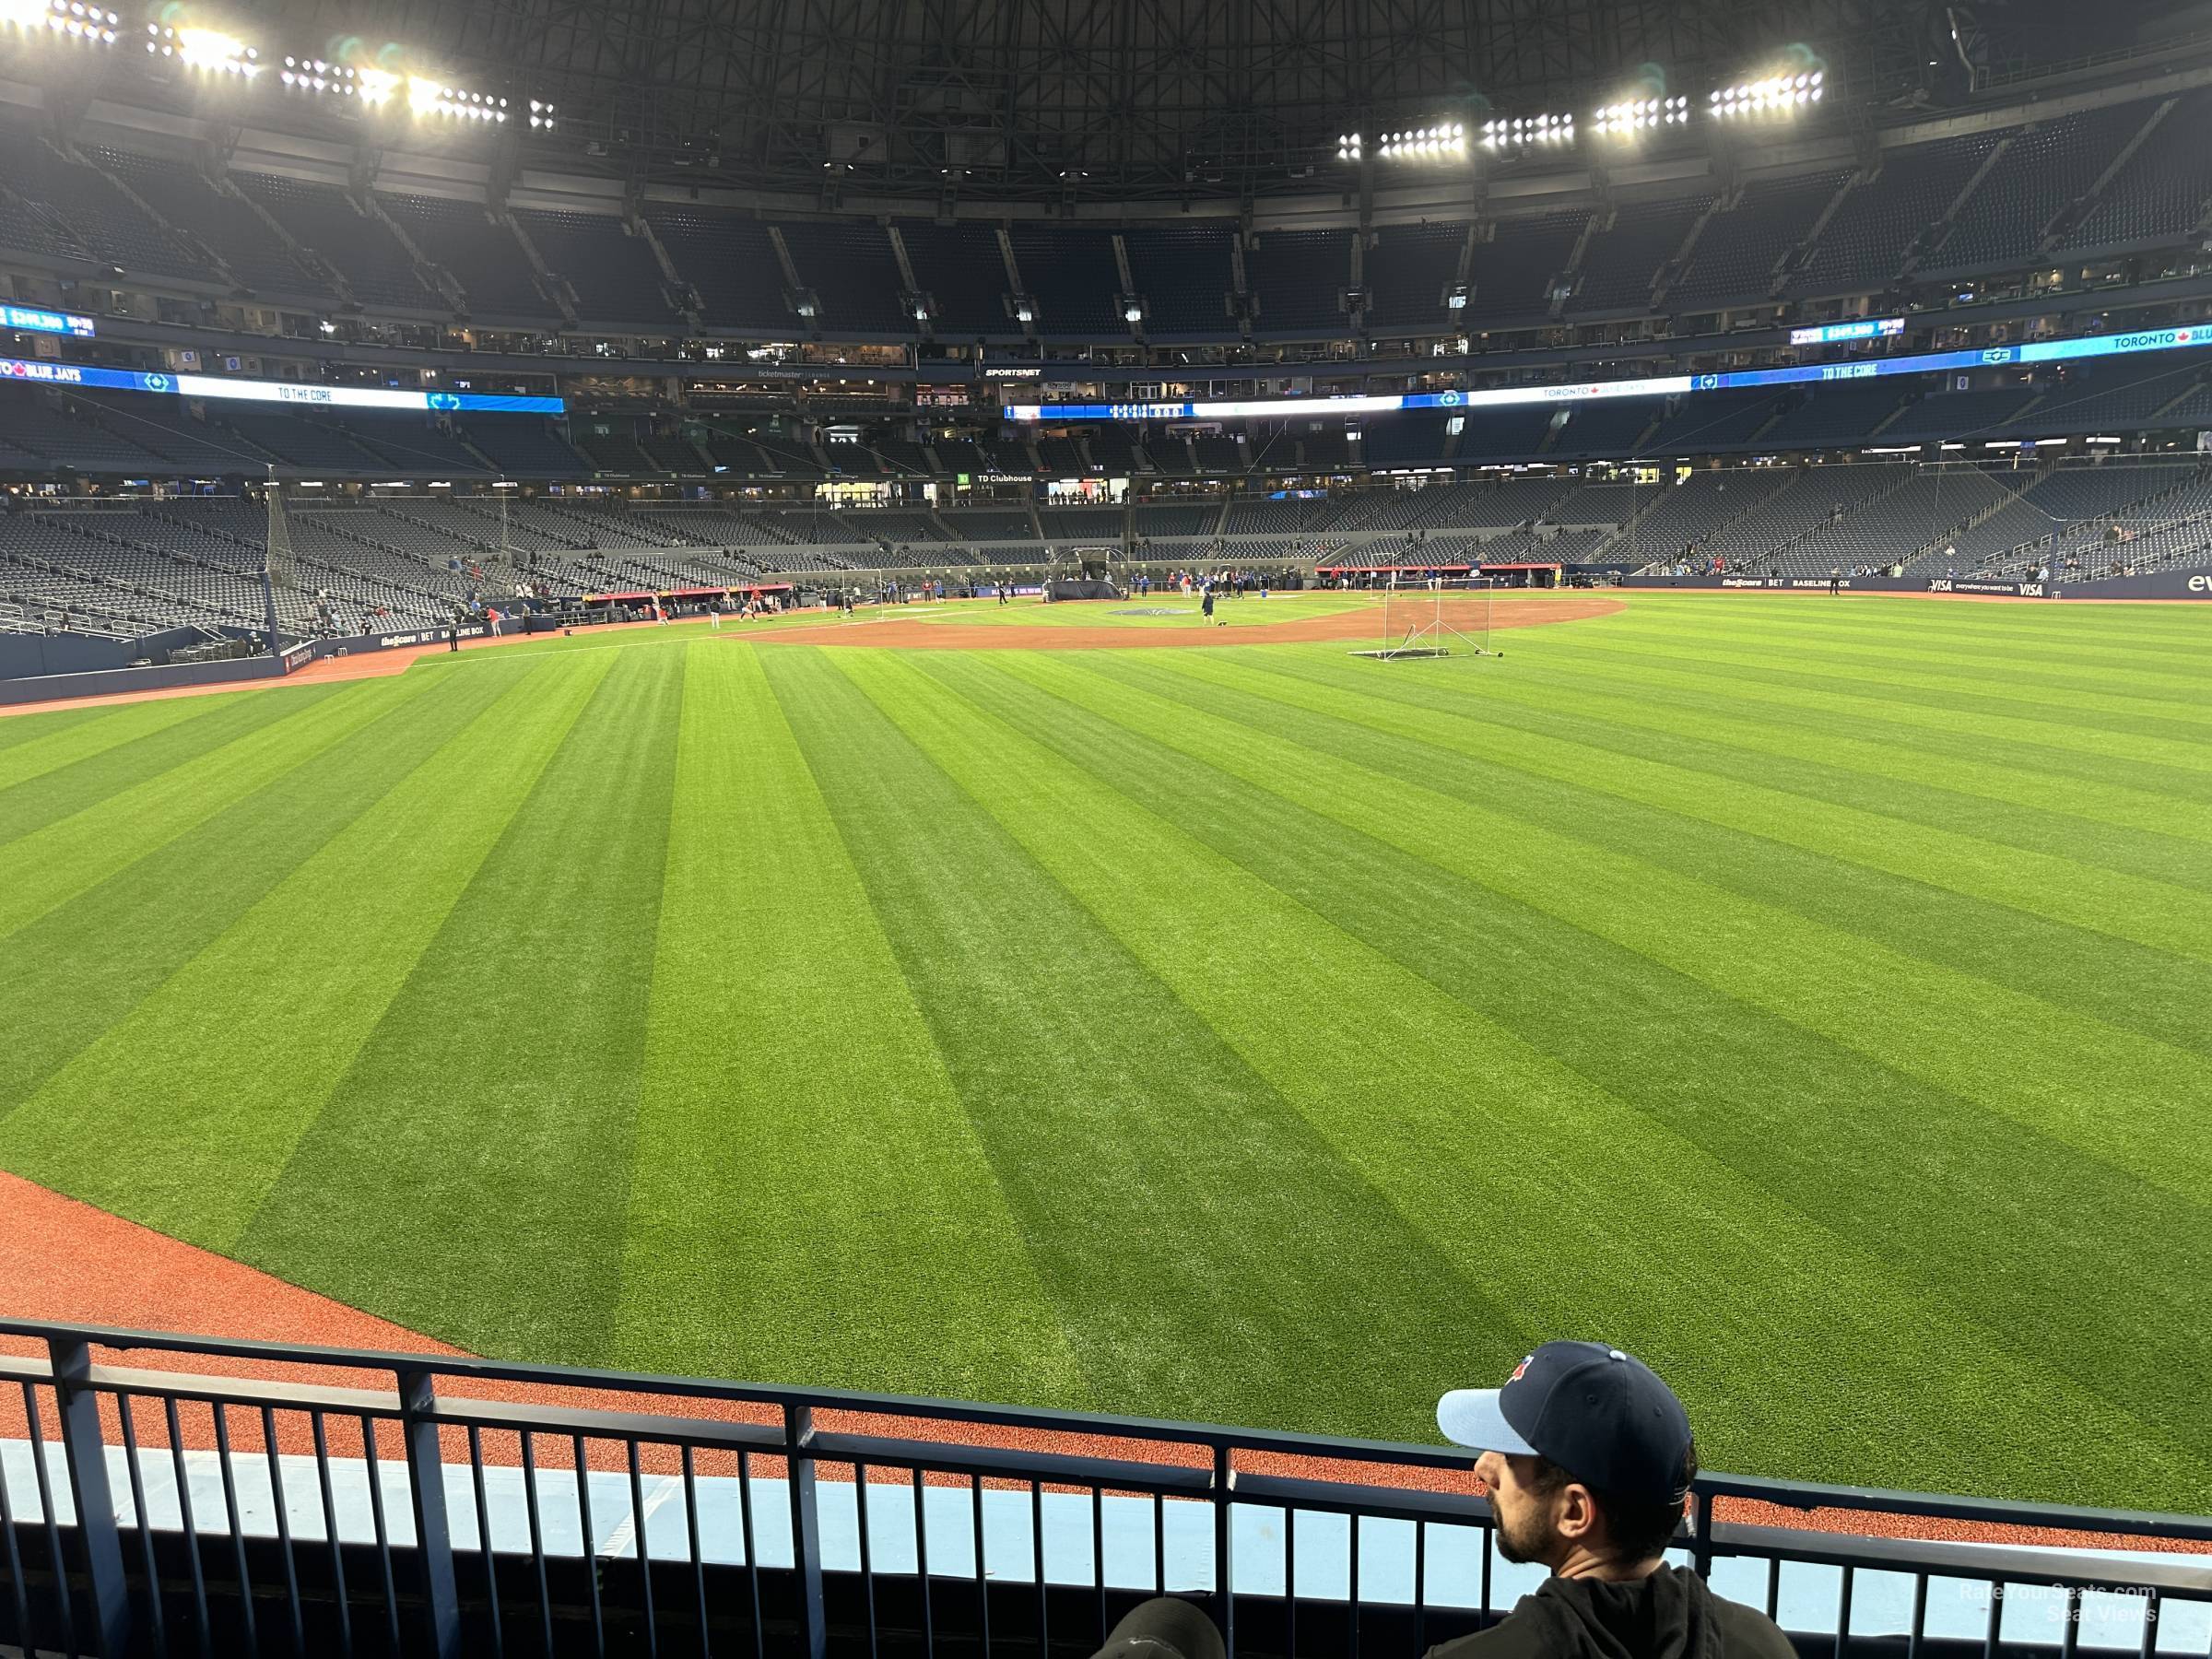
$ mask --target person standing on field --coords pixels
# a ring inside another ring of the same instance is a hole
[[[1217,601],[1212,588],[1209,584],[1204,587],[1202,602],[1202,617],[1206,624],[1213,623]]]

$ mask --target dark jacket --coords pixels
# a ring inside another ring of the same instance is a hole
[[[1794,1649],[1777,1626],[1759,1612],[1718,1596],[1693,1572],[1668,1565],[1641,1580],[1623,1582],[1552,1577],[1521,1601],[1504,1620],[1487,1630],[1439,1645],[1430,1651],[1430,1659],[1794,1659]]]

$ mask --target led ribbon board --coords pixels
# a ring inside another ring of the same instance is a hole
[[[95,320],[88,316],[6,304],[0,306],[0,325],[14,330],[65,335],[82,338],[93,338],[96,333]]]
[[[1583,402],[1622,397],[1655,397],[1808,382],[1830,382],[1976,368],[2035,364],[2212,346],[2212,325],[2131,332],[2103,336],[1786,368],[1542,386],[1334,398],[1206,402],[1080,404],[1009,406],[1006,418],[1022,423],[1049,422],[1233,419],[1283,416],[1382,413],[1415,409],[1459,409]]]
[[[1790,336],[1791,345],[1842,343],[1897,335],[1904,332],[1905,319],[1897,318],[1865,319],[1792,329]]]
[[[111,370],[65,364],[0,358],[0,379],[53,386],[159,394],[214,400],[266,402],[340,408],[559,415],[566,411],[562,398],[547,396],[500,395],[329,386]]]

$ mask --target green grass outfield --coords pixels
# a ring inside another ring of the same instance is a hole
[[[822,649],[668,628],[426,658],[399,677],[0,719],[0,1166],[442,1338],[500,1355],[1425,1439],[1441,1388],[1495,1381],[1540,1338],[1598,1335],[1648,1357],[1688,1397],[1712,1467],[2143,1507],[2212,1510],[2212,609],[1649,594],[1611,618],[1501,634],[1502,660],[1371,664],[1334,644],[1062,653]]]

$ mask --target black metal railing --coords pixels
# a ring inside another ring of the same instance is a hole
[[[75,1654],[624,1654],[1082,1655],[1137,1601],[1165,1591],[1207,1608],[1234,1653],[1406,1655],[1494,1621],[1538,1576],[1500,1555],[1462,1452],[1181,1423],[502,1363],[466,1358],[318,1348],[2,1320],[16,1353],[0,1355],[0,1647]],[[2212,1520],[1708,1476],[1699,1481],[1678,1553],[1722,1591],[1774,1613],[1808,1658],[1999,1659],[2112,1651],[2147,1659],[2212,1652]],[[1729,1506],[1754,1503],[2148,1541],[2176,1553],[1871,1536],[1732,1520]],[[165,1356],[161,1371],[115,1363],[133,1350]]]

